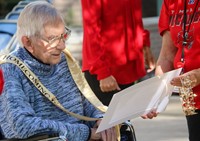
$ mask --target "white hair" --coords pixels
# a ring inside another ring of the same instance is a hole
[[[61,15],[56,9],[54,6],[47,2],[43,1],[34,1],[25,6],[26,7],[22,10],[18,19],[17,26],[17,38],[20,44],[23,45],[21,40],[23,36],[31,37],[32,36],[39,36],[44,32],[44,28],[46,25],[50,25],[55,26],[62,22],[64,23],[64,21]]]

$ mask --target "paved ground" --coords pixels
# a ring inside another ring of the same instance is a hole
[[[170,102],[166,110],[162,113],[156,118],[152,120],[148,119],[149,120],[145,120],[141,118],[137,118],[130,121],[133,123],[134,127],[136,133],[137,141],[188,141],[188,137],[186,121],[184,114],[183,114],[179,98],[178,96],[172,96],[170,100]]]

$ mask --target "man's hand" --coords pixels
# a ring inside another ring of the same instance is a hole
[[[91,128],[91,136],[90,141],[99,141],[97,140],[104,141],[117,141],[117,136],[115,127],[111,128],[108,129],[99,133],[96,133],[97,128],[99,125],[101,121],[100,119],[98,122],[97,120],[97,122],[93,128]]]
[[[118,85],[117,81],[116,80],[113,76],[110,76],[101,80],[100,81],[100,88],[102,92],[108,92],[116,90],[121,90],[119,86]]]
[[[155,60],[150,48],[150,47],[145,46],[143,50],[144,54],[145,63],[147,67],[148,67],[147,72],[148,73],[154,70],[155,68]]]

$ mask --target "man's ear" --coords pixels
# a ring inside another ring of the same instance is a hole
[[[31,54],[33,51],[33,47],[31,41],[27,36],[23,36],[22,39],[21,39],[24,46]]]

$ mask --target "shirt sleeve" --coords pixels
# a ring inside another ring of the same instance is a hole
[[[23,89],[24,89],[20,82],[21,82],[19,75],[15,74],[20,72],[16,69],[9,69],[9,67],[4,67],[3,72],[4,72],[5,86],[2,94],[0,98],[0,123],[3,130],[3,132],[6,138],[17,138],[22,139],[30,137],[37,134],[43,133],[47,133],[50,131],[53,133],[57,133],[61,136],[65,135],[68,140],[78,141],[81,139],[85,141],[88,139],[89,134],[89,130],[90,130],[87,125],[86,125],[81,122],[77,122],[73,124],[69,123],[63,123],[62,121],[50,119],[51,118],[42,118],[41,116],[37,116],[32,104],[34,104],[28,96],[24,93]],[[8,64],[3,64],[6,65]]]
[[[97,109],[83,96],[83,104],[85,112],[84,112],[86,116],[90,117],[97,118],[103,117],[103,113]]]
[[[83,100],[84,112],[87,117],[100,118],[102,118],[104,114],[104,113],[95,108],[83,95]],[[91,122],[87,122],[87,124],[91,129],[93,127],[96,121],[93,122],[89,121]]]
[[[162,36],[164,31],[169,30],[169,16],[168,9],[167,0],[164,0],[161,8],[159,20],[158,26],[161,37]]]
[[[150,46],[151,43],[150,42],[150,32],[146,29],[144,29],[143,34],[143,46],[151,47]]]
[[[2,92],[3,91],[4,81],[2,69],[0,67],[0,96]]]
[[[111,75],[110,69],[108,68],[109,66],[107,62],[107,57],[106,50],[104,47],[103,42],[104,40],[102,35],[101,34],[102,23],[101,19],[102,17],[101,12],[102,8],[101,1],[97,0],[82,0],[82,8],[83,20],[84,32],[84,36],[85,40],[87,40],[89,44],[87,44],[87,50],[85,53],[83,50],[83,53],[87,54],[88,50],[90,55],[89,57],[90,65],[91,66],[89,70],[91,74],[96,74],[98,80],[102,79]]]

